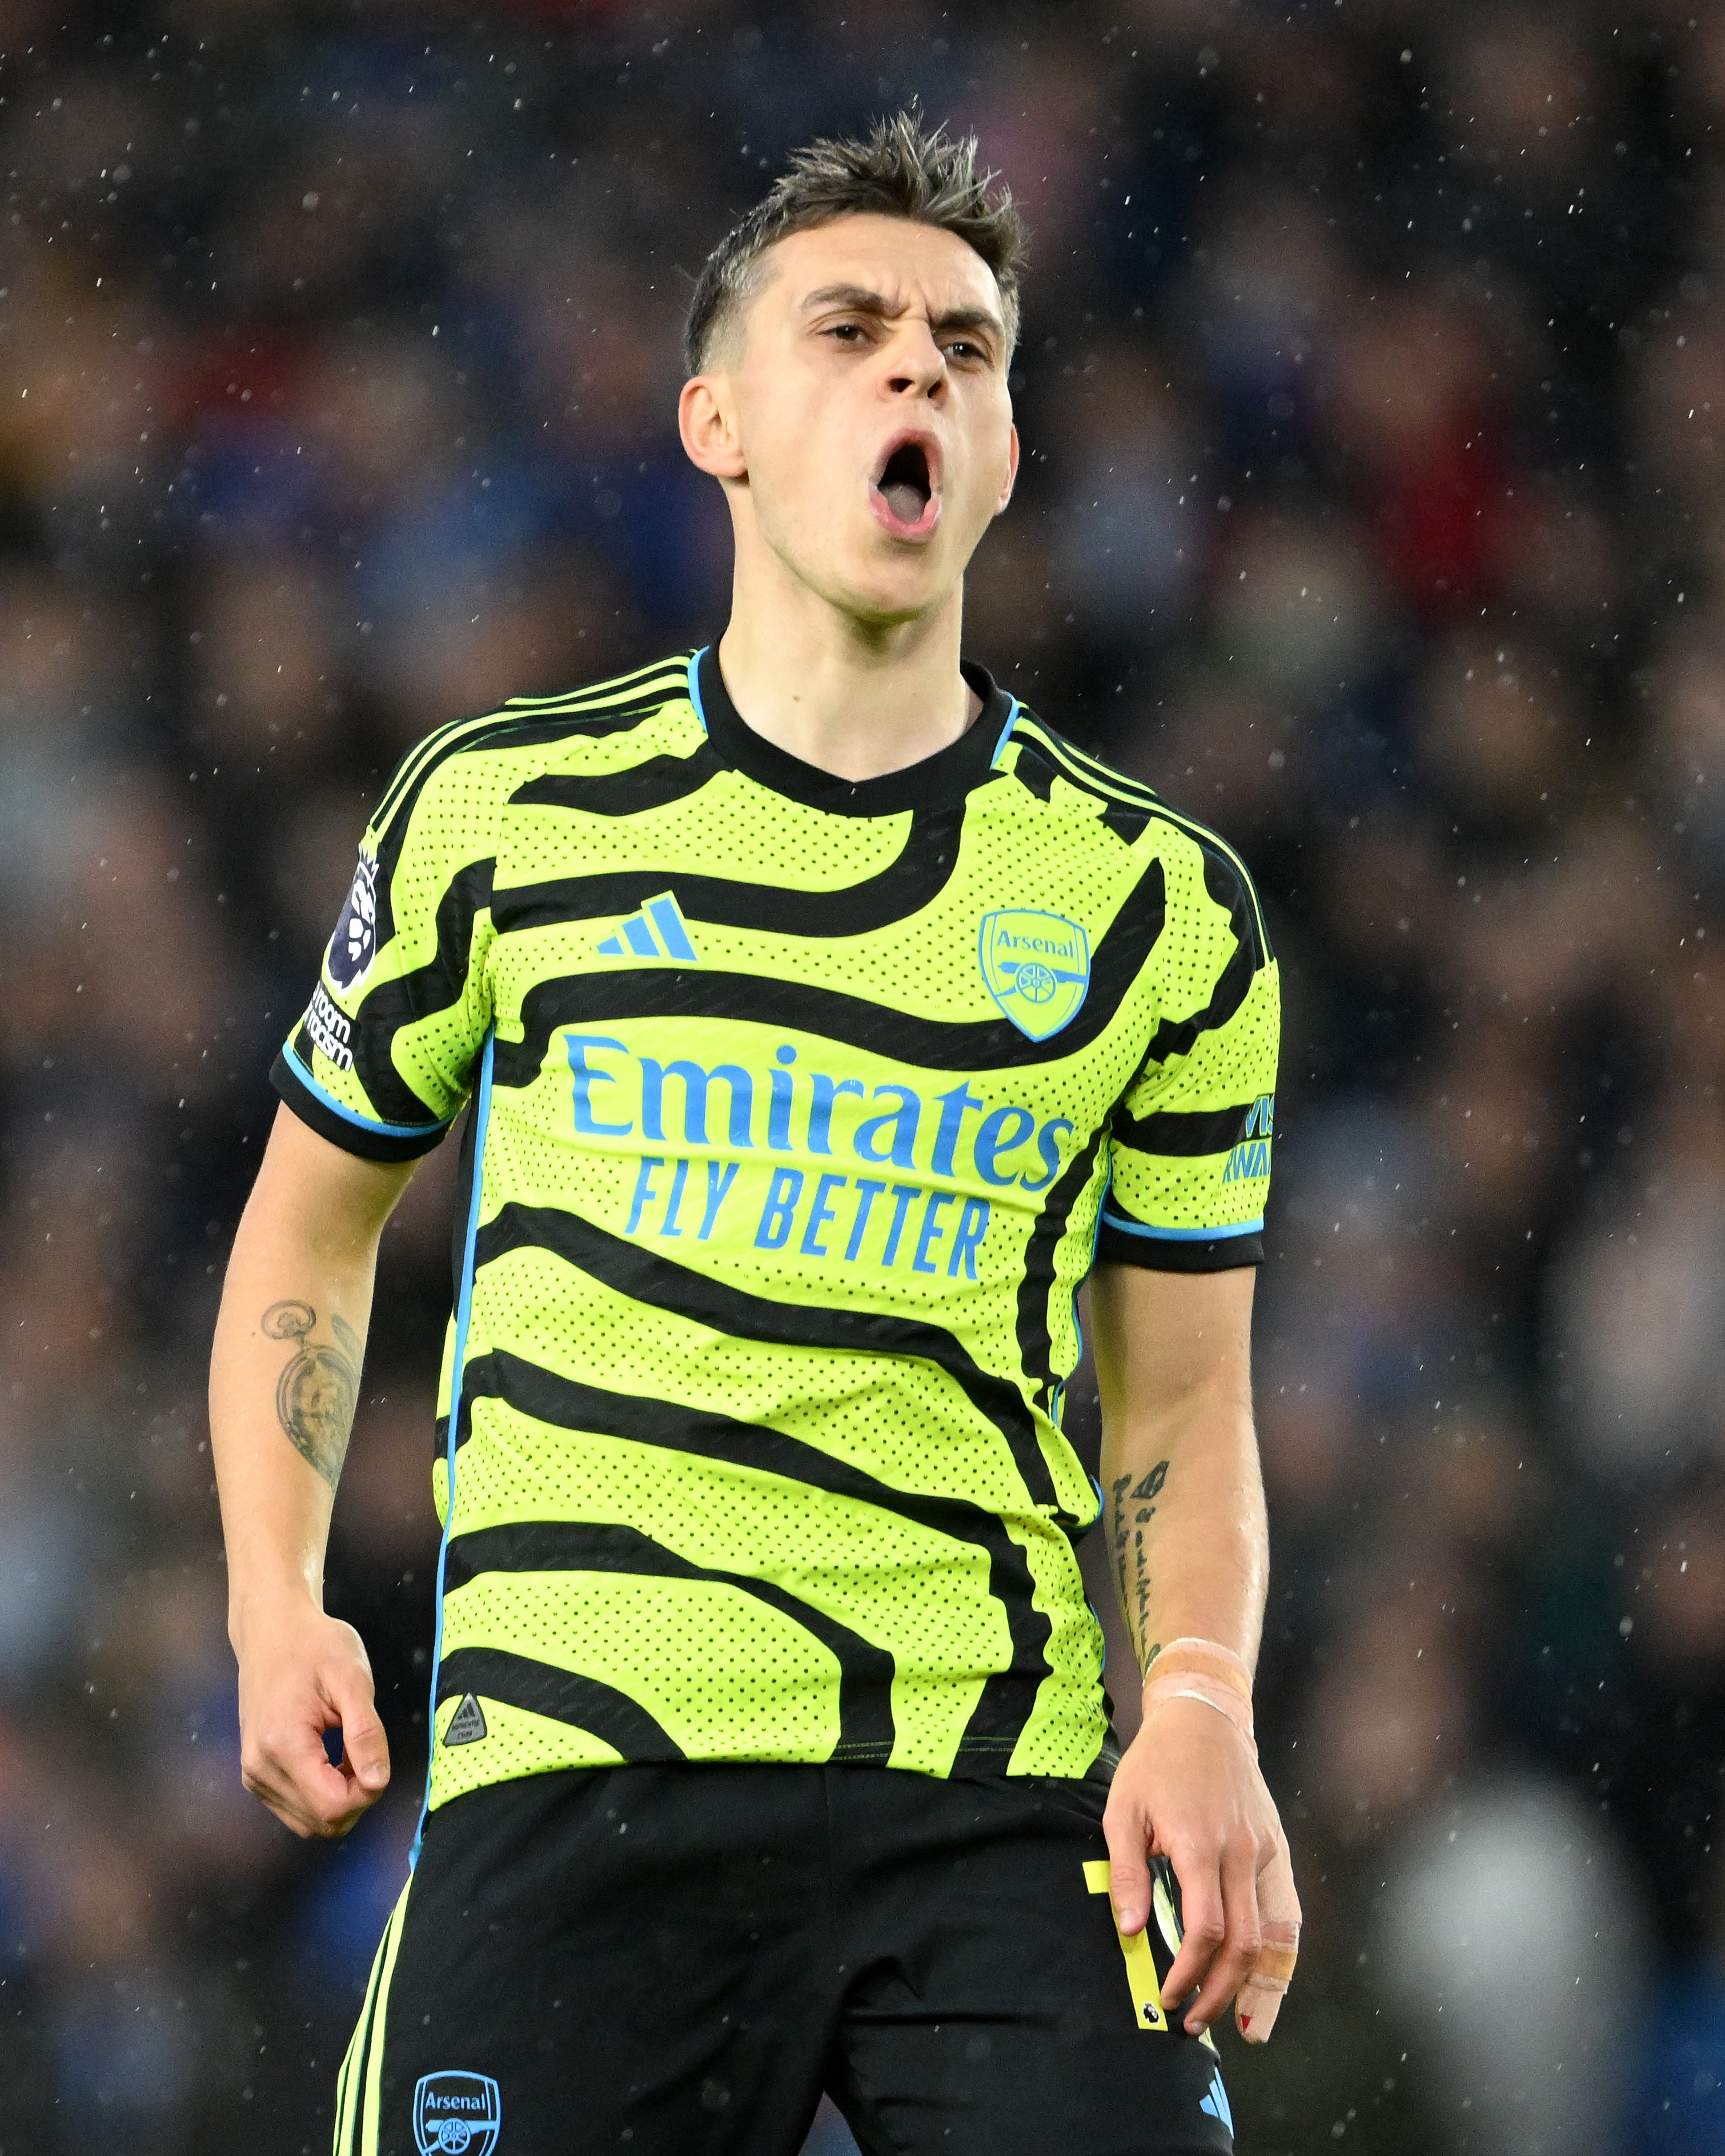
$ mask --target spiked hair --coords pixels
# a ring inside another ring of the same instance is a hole
[[[766,196],[725,235],[708,256],[695,286],[685,326],[685,357],[690,374],[700,373],[756,288],[756,265],[766,250],[787,236],[855,213],[898,217],[951,232],[974,249],[993,274],[1001,295],[1009,348],[1017,341],[1019,278],[1026,259],[1027,233],[1008,188],[978,165],[978,145],[973,134],[954,141],[941,126],[929,132],[914,109],[876,121],[868,138],[823,139],[795,152]]]

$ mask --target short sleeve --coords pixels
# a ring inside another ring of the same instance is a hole
[[[1203,860],[1170,864],[1162,1013],[1138,1078],[1116,1112],[1111,1132],[1111,1177],[1103,1208],[1097,1247],[1098,1260],[1165,1270],[1209,1271],[1261,1263],[1264,1212],[1271,1170],[1280,1018],[1279,975],[1267,942],[1255,894],[1239,863],[1207,844],[1192,849]]]
[[[465,1104],[492,1015],[485,960],[491,940],[491,901],[501,803],[497,766],[459,726],[420,743],[394,774],[361,842],[356,872],[305,1013],[280,1053],[270,1075],[278,1093],[305,1122],[343,1149],[380,1162],[410,1159],[434,1147]]]

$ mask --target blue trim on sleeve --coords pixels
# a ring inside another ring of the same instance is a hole
[[[688,665],[688,694],[704,734],[710,734],[699,684],[699,668],[707,647],[703,647],[695,652]]]
[[[1128,1220],[1111,1211],[1102,1216],[1106,1227],[1127,1234],[1165,1240],[1196,1242],[1216,1240],[1260,1233],[1264,1226],[1263,1217],[1229,1226],[1193,1229],[1177,1229],[1152,1226]]]
[[[435,1627],[428,1717],[428,1762],[424,1796],[409,1858],[410,1869],[417,1863],[429,1809],[433,1763],[438,1743],[435,1718],[443,1629],[446,1560],[455,1507],[455,1458],[465,1360],[472,1306],[477,1235],[482,1201],[485,1147],[490,1106],[495,1035],[494,1031],[486,1034],[475,1104],[475,1147],[472,1183],[455,1324],[446,1451],[447,1471],[444,1527],[437,1563],[435,1596]]]
[[[361,1115],[336,1099],[316,1080],[290,1042],[285,1043],[280,1053],[296,1076],[317,1099],[334,1114],[357,1127],[392,1137],[411,1138],[424,1137],[429,1132],[445,1129],[455,1120],[454,1116],[422,1125],[388,1123]]]

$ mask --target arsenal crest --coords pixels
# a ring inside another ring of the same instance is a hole
[[[419,2079],[415,2093],[413,2125],[420,2156],[491,2156],[501,2128],[501,2096],[495,2080],[476,2072],[454,2070],[426,2075]]]
[[[1006,1016],[1032,1040],[1042,1040],[1061,1030],[1081,1006],[1090,981],[1090,952],[1085,929],[1063,916],[1025,908],[990,911],[982,921],[979,953],[982,973],[991,995]]]

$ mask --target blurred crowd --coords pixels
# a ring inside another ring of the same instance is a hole
[[[906,101],[977,130],[1035,231],[1014,392],[1027,452],[1019,496],[977,560],[966,644],[1047,719],[1221,829],[1255,866],[1284,967],[1287,1011],[1257,1381],[1275,1556],[1259,1707],[1265,1762],[1293,1835],[1308,1928],[1294,1999],[1266,2052],[1228,2054],[1243,2152],[1702,2156],[1725,2142],[1725,12],[1697,0],[1300,0],[867,1],[629,0],[0,0],[0,2143],[44,2156],[290,2156],[325,2145],[334,2071],[418,1810],[435,1544],[428,1473],[452,1172],[434,1155],[390,1229],[357,1435],[337,1508],[329,1599],[367,1639],[395,1750],[393,1793],[347,1844],[308,1851],[243,1795],[202,1377],[224,1254],[274,1110],[264,1075],[339,908],[367,808],[405,746],[449,716],[600,675],[721,629],[729,567],[722,505],[677,449],[678,328],[692,272],[790,145]]]

